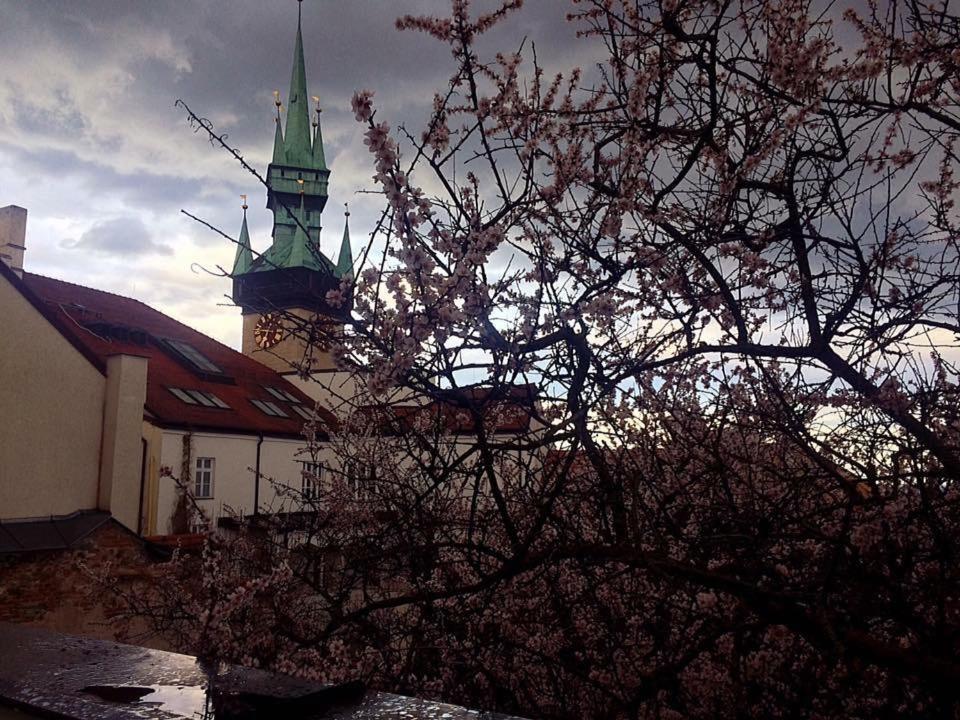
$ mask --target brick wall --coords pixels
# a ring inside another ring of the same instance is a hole
[[[110,640],[134,637],[145,628],[122,623],[116,618],[116,608],[109,593],[105,593],[91,573],[96,574],[108,569],[124,582],[149,581],[157,562],[145,549],[140,540],[114,522],[108,522],[98,528],[71,549],[0,555],[0,621],[21,623],[65,633]],[[164,649],[165,643],[155,638],[136,643]]]

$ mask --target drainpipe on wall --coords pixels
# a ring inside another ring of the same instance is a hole
[[[254,514],[255,516],[259,514],[259,492],[260,478],[261,456],[261,448],[264,438],[262,433],[258,434],[258,439],[256,449],[255,476],[254,499]]]
[[[141,437],[142,448],[141,463],[139,503],[137,526],[137,536],[143,536],[143,510],[145,483],[146,477],[147,455],[148,447],[147,440]]]

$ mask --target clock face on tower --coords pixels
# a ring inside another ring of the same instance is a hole
[[[257,346],[262,349],[268,349],[274,347],[283,339],[284,329],[282,319],[278,313],[269,313],[262,316],[257,322],[254,331],[254,340]]]

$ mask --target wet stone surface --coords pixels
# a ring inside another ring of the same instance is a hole
[[[333,687],[258,670],[236,666],[204,667],[190,656],[98,640],[68,636],[23,626],[0,623],[0,704],[31,711],[84,720],[199,718],[206,720],[236,720],[252,718],[329,718],[333,720],[515,720],[505,716],[373,691],[364,693],[359,683]]]

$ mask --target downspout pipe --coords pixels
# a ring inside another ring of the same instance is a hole
[[[148,448],[148,444],[146,438],[141,437],[142,450],[139,495],[137,525],[137,535],[142,537],[143,533],[143,511],[145,487],[146,472]]]
[[[255,473],[254,500],[254,516],[259,515],[259,496],[261,469],[261,448],[264,438],[263,433],[259,433],[256,448]]]

